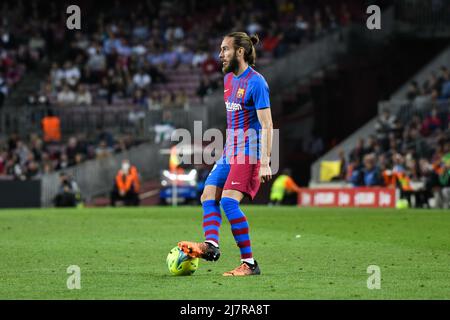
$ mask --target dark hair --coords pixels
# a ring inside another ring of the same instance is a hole
[[[255,66],[256,56],[256,52],[255,47],[259,42],[259,37],[255,34],[250,36],[244,32],[233,32],[226,35],[226,37],[233,37],[234,49],[237,50],[241,47],[245,50],[244,56],[244,60],[251,66]]]

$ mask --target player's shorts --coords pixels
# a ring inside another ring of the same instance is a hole
[[[234,163],[216,163],[210,173],[205,182],[205,185],[213,185],[226,190],[236,190],[241,192],[248,196],[253,200],[259,189],[260,185],[259,172],[260,166],[260,162],[252,163],[249,160],[242,164]]]

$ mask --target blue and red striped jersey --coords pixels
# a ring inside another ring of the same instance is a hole
[[[223,157],[229,159],[233,156],[241,154],[260,159],[260,145],[261,127],[257,115],[257,110],[270,107],[269,88],[267,83],[263,76],[252,68],[248,67],[241,75],[236,76],[232,73],[226,74],[224,78],[224,99],[227,112],[227,127],[226,140]]]

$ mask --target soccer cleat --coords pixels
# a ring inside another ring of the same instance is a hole
[[[259,266],[255,260],[255,265],[251,265],[245,262],[242,262],[240,266],[239,266],[233,270],[224,273],[223,276],[242,276],[259,275],[261,274]]]
[[[184,241],[178,242],[178,246],[184,253],[192,258],[201,258],[208,261],[217,261],[220,256],[220,250],[213,245],[209,243],[205,242],[199,243]]]

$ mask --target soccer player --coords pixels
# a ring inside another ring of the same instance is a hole
[[[182,241],[178,243],[179,248],[189,256],[202,258],[209,261],[216,261],[220,258],[219,243],[219,231],[222,220],[220,205],[231,225],[231,230],[241,255],[241,264],[233,270],[224,273],[223,276],[237,276],[260,275],[260,268],[253,256],[249,232],[249,225],[245,214],[240,208],[240,203],[244,196],[248,196],[253,200],[259,188],[261,182],[269,181],[273,176],[269,165],[272,146],[272,120],[270,108],[269,91],[268,85],[264,77],[251,67],[255,65],[256,55],[255,46],[259,40],[256,35],[250,36],[243,32],[234,32],[226,35],[223,39],[219,56],[223,64],[222,69],[224,75],[224,97],[227,114],[227,126],[226,141],[222,157],[216,162],[205,183],[205,187],[201,199],[203,210],[203,228],[205,241],[200,243]]]

